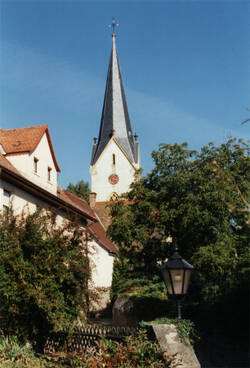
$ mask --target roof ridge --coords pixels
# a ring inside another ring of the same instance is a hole
[[[22,127],[11,129],[1,129],[0,127],[0,131],[8,131],[8,132],[12,131],[16,131],[21,129],[25,129],[38,128],[44,127],[44,129],[48,128],[48,124],[39,124],[41,125],[36,125],[32,126]]]

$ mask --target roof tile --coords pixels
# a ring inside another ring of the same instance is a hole
[[[0,141],[2,145],[4,150],[7,154],[14,153],[29,152],[33,150],[37,145],[48,127],[46,124],[38,126],[22,128],[17,129],[5,130],[0,129]]]
[[[56,160],[56,159],[47,124],[43,125],[21,128],[8,130],[4,130],[0,129],[0,143],[7,155],[10,154],[15,154],[19,153],[30,152],[34,150],[37,146],[41,139],[45,132],[46,133],[48,140],[51,152],[54,162],[56,168],[59,173],[60,169]]]
[[[98,241],[109,251],[113,253],[117,253],[117,249],[116,247],[107,236],[105,230],[99,221],[98,221],[91,223],[88,227],[91,233],[94,237]],[[87,202],[83,199],[82,199],[75,195],[59,187],[58,188],[58,193],[60,197],[77,207],[79,209],[86,213],[86,212],[93,217],[96,218],[95,212],[93,210]]]
[[[111,252],[113,253],[117,253],[117,248],[111,241],[107,236],[105,230],[101,224],[99,223],[101,222],[94,222],[96,223],[91,223],[88,227],[93,236],[107,249]]]
[[[96,216],[94,212],[87,202],[83,199],[82,199],[66,190],[65,190],[60,187],[58,187],[58,197],[68,202],[72,205],[76,207],[89,215],[94,218],[96,218]]]

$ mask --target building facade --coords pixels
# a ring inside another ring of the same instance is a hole
[[[86,232],[92,267],[92,287],[102,291],[102,299],[96,309],[105,307],[109,300],[109,292],[112,280],[113,264],[114,258],[117,251],[116,247],[107,237],[104,229],[93,210],[86,201],[61,188],[57,184],[57,176],[60,171],[55,155],[47,124],[39,126],[8,130],[0,130],[0,201],[2,213],[7,214],[11,207],[15,215],[23,213],[32,213],[38,208],[52,210],[56,217],[56,223],[58,227],[72,215],[77,216],[81,225],[82,229]]]

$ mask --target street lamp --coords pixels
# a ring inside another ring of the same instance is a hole
[[[173,296],[177,299],[177,304],[178,318],[181,319],[181,299],[187,294],[190,278],[191,273],[194,267],[191,265],[182,258],[178,252],[178,248],[176,247],[174,254],[161,266],[161,270],[164,282],[166,286],[168,293]]]

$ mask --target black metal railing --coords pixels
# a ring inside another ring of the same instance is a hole
[[[62,350],[67,351],[84,351],[88,347],[96,347],[101,338],[107,338],[112,340],[119,341],[123,339],[127,336],[134,335],[137,329],[134,327],[117,326],[107,325],[86,325],[74,329],[73,333],[69,334],[65,331],[65,332],[54,333],[48,336],[44,348],[44,353],[51,353]]]

